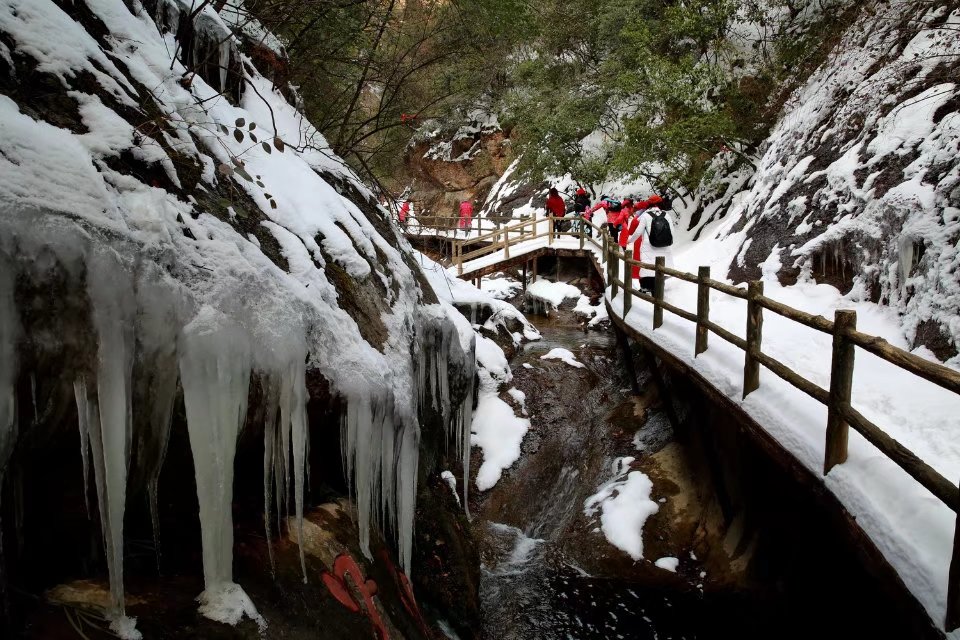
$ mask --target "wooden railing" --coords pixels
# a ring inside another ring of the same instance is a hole
[[[512,225],[506,226],[476,237],[454,241],[452,262],[458,267],[458,275],[463,275],[463,263],[503,250],[503,260],[510,259],[510,247],[542,237],[547,237],[547,246],[552,246],[556,239],[562,237],[574,237],[579,239],[580,249],[584,248],[589,243],[602,250],[604,246],[592,236],[599,236],[601,232],[600,228],[585,220],[542,218],[531,218]],[[559,231],[557,224],[560,220],[566,223],[576,222],[578,228],[573,231]],[[475,245],[482,245],[475,249],[464,252],[464,247],[468,248]],[[592,230],[592,234],[587,234],[588,227]]]
[[[666,267],[661,256],[652,264],[631,259],[633,253],[607,241],[607,278],[613,299],[620,289],[623,293],[623,317],[628,316],[634,296],[653,305],[652,328],[656,331],[663,323],[663,312],[667,311],[696,325],[694,348],[695,357],[707,350],[711,333],[744,351],[743,398],[760,387],[760,366],[764,367],[794,387],[826,406],[824,474],[847,460],[849,428],[853,428],[887,457],[956,513],[960,513],[960,488],[852,407],[852,386],[856,346],[886,361],[952,392],[960,394],[960,372],[895,347],[883,339],[856,331],[857,313],[851,310],[837,310],[833,321],[791,307],[764,296],[762,281],[749,282],[746,290],[710,279],[710,267],[700,267],[696,275]],[[824,389],[761,350],[764,309],[800,324],[832,336],[833,340],[829,389]],[[741,338],[710,320],[709,309],[710,290],[745,300],[747,305],[746,338]],[[954,546],[948,585],[948,605],[945,626],[950,631],[960,627],[960,518],[958,518],[954,538]],[[664,299],[664,281],[667,275],[697,285],[697,310],[693,312],[678,308]],[[653,272],[655,280],[652,295],[633,288],[632,270],[635,266]]]
[[[744,351],[743,398],[760,387],[760,367],[764,367],[794,387],[827,407],[823,475],[847,460],[849,429],[853,429],[956,513],[960,513],[960,488],[852,407],[852,384],[857,347],[949,391],[960,395],[960,372],[893,346],[883,339],[856,331],[856,311],[836,310],[833,321],[788,306],[765,296],[762,281],[749,282],[745,289],[711,279],[709,266],[700,267],[696,275],[666,267],[663,258],[657,258],[654,264],[633,260],[631,251],[620,247],[606,231],[586,221],[576,232],[556,232],[548,220],[534,219],[455,244],[454,261],[462,275],[464,262],[501,250],[508,260],[510,247],[539,237],[537,223],[548,236],[548,246],[558,236],[579,236],[581,250],[590,244],[602,253],[611,300],[623,291],[622,314],[625,322],[635,297],[653,305],[652,329],[662,327],[664,310],[695,324],[694,355],[698,356],[709,348],[709,335],[715,335]],[[833,345],[829,389],[824,388],[800,375],[762,350],[763,315],[765,310],[809,328],[832,336]],[[744,300],[747,306],[746,335],[743,339],[710,320],[710,290]],[[958,516],[948,582],[948,595],[945,627],[948,632],[960,627],[960,520]],[[697,285],[697,307],[694,312],[682,309],[664,300],[664,283],[667,276]],[[655,273],[652,295],[634,288],[632,272],[635,266]],[[464,253],[463,248],[489,241],[488,246]],[[584,232],[588,226],[595,231],[590,238]]]
[[[427,235],[423,232],[433,232],[428,235],[451,234],[465,230],[470,233],[482,233],[484,228],[491,229],[500,223],[488,218],[477,215],[470,217],[467,227],[462,226],[463,222],[460,216],[426,216],[421,219],[412,213],[405,222],[400,223],[399,218],[395,216],[395,220],[404,233],[411,236]]]

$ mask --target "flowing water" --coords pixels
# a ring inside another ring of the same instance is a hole
[[[512,477],[504,483],[503,493],[511,494],[502,504],[496,494],[488,501],[483,515],[509,514],[513,524],[485,520],[481,593],[486,637],[499,639],[608,638],[691,638],[697,635],[686,614],[699,593],[673,593],[666,597],[661,589],[630,580],[592,576],[578,565],[576,546],[608,544],[598,534],[586,539],[570,539],[578,533],[572,523],[582,513],[584,496],[595,490],[615,453],[603,435],[611,429],[610,417],[629,396],[629,383],[618,367],[615,336],[608,330],[584,332],[573,315],[563,312],[533,319],[544,339],[526,344],[511,362],[517,386],[524,390],[534,425],[524,444],[524,455]],[[585,370],[563,369],[569,365],[547,365],[539,357],[556,347],[568,349],[586,366]],[[650,441],[669,440],[669,423],[657,420]]]

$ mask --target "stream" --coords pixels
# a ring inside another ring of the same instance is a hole
[[[576,521],[583,519],[583,500],[609,476],[608,468],[616,455],[625,455],[622,442],[607,436],[621,428],[616,417],[631,397],[629,383],[618,364],[617,344],[612,330],[583,331],[578,318],[568,311],[555,311],[548,317],[531,317],[544,338],[524,345],[511,362],[515,385],[526,393],[528,410],[533,424],[523,444],[523,455],[511,474],[493,489],[483,508],[484,536],[481,593],[486,637],[507,639],[602,638],[698,638],[697,622],[688,613],[701,605],[702,595],[695,589],[665,589],[649,582],[595,575],[580,564],[597,553],[617,555],[601,534],[592,531],[586,539]],[[539,358],[555,347],[570,349],[586,367],[579,370],[558,361],[544,361]],[[665,442],[671,438],[669,422],[651,419],[645,440]]]

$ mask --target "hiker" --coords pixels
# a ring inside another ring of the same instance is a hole
[[[640,217],[644,211],[649,207],[648,202],[644,200],[637,200],[633,206],[631,211],[625,215],[618,241],[619,246],[626,248],[630,237],[639,227]],[[633,241],[633,250],[632,254],[633,260],[639,261],[643,238]],[[632,268],[632,278],[636,279],[640,277],[640,268],[634,265]]]
[[[573,210],[576,216],[581,218],[580,224],[584,226],[584,229],[587,236],[592,237],[592,225],[586,223],[591,220],[591,214],[587,212],[590,207],[590,199],[585,190],[581,187],[576,190],[574,199]]]
[[[548,215],[551,219],[550,221],[551,235],[559,230],[557,226],[557,219],[562,219],[566,214],[566,204],[555,187],[550,187],[545,206]]]
[[[410,211],[410,201],[404,201],[400,207],[398,215],[399,220],[402,225],[406,225],[407,217]]]
[[[469,234],[471,226],[474,211],[473,204],[468,200],[463,200],[460,205],[459,212],[460,211],[458,228],[465,230],[465,234]]]
[[[619,233],[621,221],[622,203],[618,200],[613,199],[606,195],[602,195],[600,201],[592,207],[587,213],[591,215],[596,211],[602,208],[606,214],[606,223],[610,234],[612,238],[617,238]]]
[[[649,264],[655,263],[656,257],[664,257],[666,266],[672,265],[673,224],[670,214],[659,207],[663,200],[659,195],[653,195],[647,200],[648,208],[640,215],[637,227],[627,240],[627,244],[641,241],[641,251],[642,261]],[[643,268],[639,274],[640,288],[649,294],[653,291],[655,280],[655,272]]]

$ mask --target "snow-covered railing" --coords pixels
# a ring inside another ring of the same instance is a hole
[[[696,356],[707,350],[710,332],[744,351],[743,398],[760,387],[760,365],[827,407],[826,442],[823,472],[825,476],[834,466],[847,461],[849,427],[853,428],[887,457],[956,513],[960,513],[960,488],[852,407],[851,398],[856,346],[890,363],[954,393],[960,394],[960,372],[895,347],[883,339],[856,331],[856,311],[837,310],[833,321],[791,307],[764,296],[762,281],[749,282],[746,290],[710,279],[710,267],[700,267],[697,275],[667,268],[660,256],[653,265],[632,259],[632,253],[612,242],[605,233],[604,251],[607,283],[611,288],[611,300],[622,290],[624,325],[634,297],[653,304],[653,330],[662,326],[664,310],[696,324],[694,352]],[[761,350],[763,315],[765,309],[807,327],[834,336],[829,389],[825,389],[800,375]],[[711,289],[747,301],[746,337],[742,339],[709,319],[709,293]],[[949,576],[947,609],[945,625],[948,632],[960,627],[960,518],[958,518]],[[696,313],[685,310],[664,301],[664,282],[667,275],[697,285],[698,289]],[[632,270],[636,267],[655,272],[653,295],[633,288]]]
[[[429,216],[422,219],[412,214],[404,221],[397,221],[404,234],[408,236],[417,237],[423,236],[436,237],[455,236],[458,232],[463,231],[468,235],[481,234],[484,230],[490,231],[500,226],[498,222],[479,216],[472,216],[464,227],[463,220],[460,216]]]
[[[463,274],[463,266],[465,262],[499,251],[503,251],[505,260],[510,258],[510,247],[525,242],[545,236],[550,247],[558,237],[579,237],[581,250],[589,240],[599,249],[603,246],[586,233],[588,227],[600,233],[600,229],[591,223],[581,219],[573,219],[576,226],[574,231],[560,231],[557,223],[565,219],[553,218],[532,218],[516,224],[497,229],[489,233],[463,240],[459,240],[454,243],[453,262],[457,267],[459,276]],[[477,248],[464,254],[464,248],[481,245]]]

